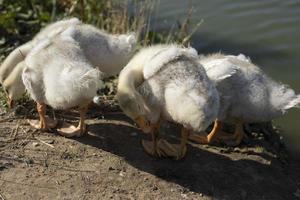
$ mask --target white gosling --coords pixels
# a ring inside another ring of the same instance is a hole
[[[70,18],[53,23],[48,25],[44,28],[30,41],[20,46],[11,52],[3,62],[0,67],[0,82],[4,88],[7,92],[8,105],[9,104],[13,105],[13,101],[17,100],[25,93],[25,88],[23,84],[20,80],[22,71],[14,68],[21,68],[17,65],[24,60],[29,52],[42,40],[48,38],[50,39],[56,36],[62,32],[70,26],[82,23],[76,18]],[[5,82],[9,82],[9,85],[5,84]]]
[[[66,109],[79,106],[80,118],[79,125],[76,127],[65,123],[58,131],[62,135],[67,137],[80,136],[86,132],[86,126],[84,122],[87,109],[101,83],[102,74],[99,70],[94,68],[86,58],[82,50],[76,41],[69,37],[63,36],[64,37],[59,36],[52,40],[46,39],[40,42],[28,55],[25,60],[26,66],[23,72],[22,76],[24,84],[31,97],[37,104],[37,109],[40,117],[39,121],[33,120],[29,121],[33,127],[41,129],[46,129],[55,127],[57,123],[53,120],[46,118],[45,115],[46,104],[54,108],[62,109]]]
[[[73,19],[59,21],[55,23],[48,25],[37,34],[33,40],[14,50],[6,59],[0,68],[0,80],[5,78],[15,66],[19,62],[24,59],[34,46],[35,47],[42,39],[50,39],[60,35],[73,38],[78,44],[91,64],[101,70],[107,76],[112,76],[118,74],[127,63],[134,53],[136,47],[137,39],[135,33],[122,34],[118,35],[109,34],[90,25],[83,24],[76,18],[71,18]],[[10,94],[13,100],[17,100],[17,96],[23,96],[19,94],[15,96]],[[13,76],[21,76],[21,74],[17,74]],[[15,86],[20,88],[23,86]],[[9,94],[11,92],[7,90]],[[23,93],[25,92],[19,91]]]
[[[300,107],[300,95],[296,95],[292,89],[285,85],[275,81],[269,77],[247,57],[241,54],[237,56],[218,54],[220,53],[206,56],[201,56],[199,61],[205,69],[209,77],[215,84],[220,95],[220,108],[217,120],[215,122],[215,131],[210,133],[206,138],[200,138],[196,135],[192,135],[190,138],[201,143],[211,143],[221,134],[216,134],[221,131],[222,122],[233,122],[236,126],[234,134],[230,136],[229,135],[222,137],[229,144],[235,146],[241,143],[244,135],[243,123],[266,122],[283,115],[289,109],[296,107]]]
[[[136,48],[137,39],[135,33],[122,34],[118,35],[109,34],[90,25],[84,24],[73,26],[65,30],[62,34],[64,36],[70,37],[77,41],[80,47],[84,52],[87,58],[92,65],[100,69],[107,76],[112,76],[118,74],[122,69],[129,61],[133,55]]]
[[[207,76],[203,67],[198,63],[196,50],[192,48],[182,48],[176,45],[157,45],[143,48],[135,55],[121,72],[119,76],[117,99],[121,108],[127,116],[134,120],[145,133],[151,133],[152,138],[152,142],[143,141],[143,146],[147,153],[154,156],[169,156],[178,159],[183,158],[186,152],[186,144],[188,136],[191,131],[200,131],[205,130],[208,126],[217,116],[219,108],[219,98],[218,93],[214,85]],[[171,121],[182,125],[181,132],[182,136],[179,148],[169,144],[164,140],[158,140],[158,131],[161,121]]]

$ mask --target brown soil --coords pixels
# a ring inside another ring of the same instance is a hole
[[[135,128],[129,119],[119,112],[112,111],[101,113],[98,108],[94,108],[88,115],[88,134],[80,138],[70,139],[59,136],[55,133],[44,133],[34,130],[27,125],[25,118],[28,113],[33,113],[33,107],[17,107],[15,111],[1,115],[0,121],[0,200],[5,199],[173,199],[225,199],[229,200],[242,199],[283,199],[299,199],[300,193],[300,162],[288,155],[280,143],[270,138],[250,137],[246,145],[236,148],[230,148],[222,146],[213,146],[189,144],[186,158],[180,161],[154,158],[145,154],[141,145],[141,140],[148,137]],[[163,127],[162,135],[171,141],[178,142],[179,129],[174,125],[168,124]],[[55,116],[61,120],[75,121],[76,113],[71,111],[65,112],[56,111]],[[48,113],[52,116],[52,112]]]

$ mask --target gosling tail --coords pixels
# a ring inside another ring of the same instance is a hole
[[[297,95],[294,90],[285,85],[278,83],[273,82],[273,86],[270,92],[271,102],[272,102],[271,105],[278,110],[279,110],[283,113],[292,108],[300,108],[300,95]]]
[[[300,108],[300,95],[296,95],[295,98],[288,102],[288,104],[283,108],[286,110],[293,108]]]

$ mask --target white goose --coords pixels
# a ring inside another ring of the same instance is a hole
[[[209,124],[216,118],[219,107],[219,97],[216,89],[213,84],[208,78],[203,67],[197,62],[197,52],[192,48],[187,49],[174,45],[157,45],[142,49],[139,53],[137,53],[120,73],[119,78],[117,96],[118,102],[124,113],[136,122],[142,129],[146,133],[151,133],[152,139],[152,143],[143,141],[144,148],[149,155],[160,156],[170,156],[179,159],[185,156],[187,137],[191,131],[200,131],[206,129]],[[175,122],[182,125],[182,137],[180,147],[181,148],[177,149],[163,140],[158,140],[158,130],[161,122],[165,120]]]
[[[228,143],[232,145],[239,145],[244,136],[243,123],[266,122],[281,116],[289,109],[300,106],[300,95],[296,95],[294,91],[287,86],[273,80],[269,77],[258,67],[252,63],[250,59],[241,54],[237,56],[218,54],[214,54],[206,56],[201,56],[199,61],[204,67],[210,79],[215,83],[220,95],[220,108],[217,120],[215,122],[215,129],[206,137],[202,137],[198,135],[192,135],[190,139],[203,143],[210,143],[217,138],[222,127],[222,122],[232,122],[236,124],[235,133],[231,136],[220,137],[230,141]]]
[[[70,37],[64,36],[58,36],[52,40],[46,39],[40,42],[28,55],[25,60],[26,66],[23,72],[22,76],[24,84],[31,97],[37,102],[37,109],[40,117],[40,121],[32,120],[30,121],[31,125],[37,128],[44,129],[52,128],[56,126],[56,122],[50,119],[46,119],[45,114],[46,104],[54,108],[66,109],[78,106],[80,111],[80,121],[77,127],[71,125],[65,124],[57,131],[62,135],[67,137],[80,136],[85,132],[85,124],[84,122],[88,104],[92,101],[92,99],[96,94],[97,89],[100,87],[101,72],[97,69],[94,68],[86,58],[78,43]]]
[[[21,70],[19,70],[23,64],[17,65],[22,62],[30,51],[42,40],[47,38],[51,39],[62,32],[68,27],[77,24],[82,24],[77,18],[70,18],[72,19],[67,19],[59,21],[49,25],[44,28],[30,41],[20,46],[11,52],[3,62],[0,67],[0,82],[4,88],[7,94],[8,103],[9,107],[12,107],[14,101],[19,99],[23,94],[25,92],[25,88],[21,80]]]
[[[64,36],[73,38],[78,44],[91,64],[95,67],[97,67],[108,76],[117,75],[127,63],[134,53],[137,41],[135,33],[115,35],[109,34],[90,25],[83,24],[76,18],[71,18],[73,19],[59,21],[46,27],[31,41],[14,50],[6,59],[0,68],[0,80],[5,79],[15,66],[18,63],[23,60],[33,47],[37,45],[39,41],[47,38],[50,39],[62,34]],[[11,88],[18,88],[18,91],[23,94],[22,90],[23,86],[19,84],[12,84]],[[10,91],[6,89],[11,99],[16,100],[21,94],[12,95]],[[15,74],[14,77],[21,76],[21,74]]]

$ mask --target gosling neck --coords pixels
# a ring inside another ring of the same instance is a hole
[[[132,92],[137,93],[136,88],[142,84],[144,80],[143,75],[143,71],[142,67],[137,67],[133,68],[125,68],[121,74],[120,74],[118,82],[118,89],[119,91],[128,92]]]

